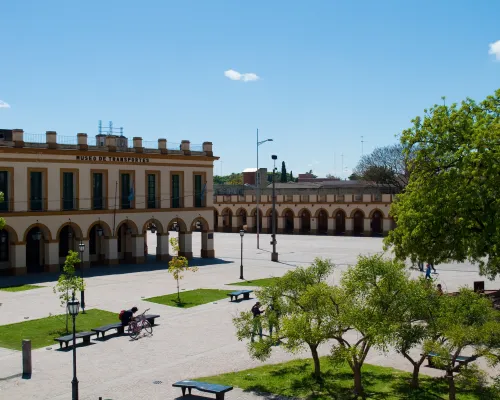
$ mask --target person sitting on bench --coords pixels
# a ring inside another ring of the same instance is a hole
[[[134,319],[134,315],[138,310],[138,308],[134,306],[129,310],[125,311],[122,313],[121,314],[121,320],[122,326],[128,326],[130,322]]]

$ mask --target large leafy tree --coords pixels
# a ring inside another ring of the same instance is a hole
[[[388,146],[376,148],[372,153],[362,156],[351,176],[353,176],[352,180],[364,180],[376,183],[378,185],[390,186],[395,188],[399,191],[403,191],[407,184],[410,175],[409,168],[409,157],[411,157],[411,153],[405,153],[402,145],[397,144]]]
[[[391,213],[397,226],[386,239],[386,246],[393,246],[395,254],[399,259],[428,260],[435,263],[468,260],[479,265],[482,274],[494,278],[500,271],[500,89],[480,103],[467,99],[459,105],[436,105],[429,110],[425,110],[425,117],[412,120],[413,126],[402,133],[401,142],[405,155],[412,154],[411,173],[408,185],[391,207]]]

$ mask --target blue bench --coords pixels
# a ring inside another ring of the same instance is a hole
[[[83,339],[83,343],[90,344],[91,337],[97,333],[95,332],[80,332],[75,334],[75,339]],[[60,346],[61,350],[64,342],[67,349],[69,342],[73,341],[73,336],[74,335],[70,334],[62,337],[56,338],[54,340],[59,342]]]
[[[433,352],[431,352],[427,354],[428,366],[431,367],[436,367],[433,361],[433,358],[440,358],[446,360],[450,360],[454,356],[450,355],[449,358],[445,357]],[[456,358],[456,362],[461,366],[465,364],[470,361],[473,357],[463,356],[457,356]]]
[[[252,291],[254,290],[242,290],[238,291],[234,291],[226,295],[230,296],[230,301],[234,301],[233,300],[234,297],[237,301],[238,300],[238,296],[243,295],[243,299],[246,300],[250,299],[250,293],[254,292]]]
[[[185,380],[174,383],[172,386],[175,387],[181,387],[183,396],[185,396],[186,388],[191,396],[191,390],[196,389],[203,392],[216,394],[216,400],[223,400],[226,393],[234,388],[231,386],[227,386],[207,383],[190,380]]]

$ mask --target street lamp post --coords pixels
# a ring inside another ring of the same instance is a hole
[[[257,187],[256,194],[257,194],[256,199],[256,219],[257,217],[256,225],[257,229],[256,233],[257,241],[257,249],[259,249],[259,244],[260,222],[259,205],[260,197],[260,184],[259,161],[259,146],[269,141],[273,141],[273,139],[268,139],[261,141],[259,141],[259,137],[258,128],[257,131],[257,160],[256,183],[256,189]]]
[[[78,387],[78,382],[76,374],[76,323],[75,319],[79,312],[79,307],[80,303],[75,300],[75,293],[73,293],[72,301],[67,302],[67,309],[73,320],[73,369],[72,392],[72,400],[79,400]]]
[[[83,273],[84,265],[83,256],[85,249],[85,245],[82,240],[81,242],[80,240],[79,247],[81,264],[80,265],[81,273],[82,285],[83,283],[83,277],[84,279]],[[85,314],[85,294],[84,287],[82,287],[81,294],[81,301],[82,313]]]
[[[276,237],[276,201],[275,184],[275,180],[276,164],[277,156],[272,154],[272,158],[274,161],[272,180],[272,240],[271,244],[273,245],[273,250],[271,256],[271,261],[278,262],[278,254],[276,251],[276,242],[277,244]]]
[[[240,272],[240,279],[242,280],[244,279],[243,274],[243,244],[244,230],[240,230],[241,246],[241,255]]]

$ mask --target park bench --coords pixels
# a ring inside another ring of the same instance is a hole
[[[437,354],[438,353],[431,352],[427,354],[428,366],[431,367],[436,367],[433,361],[433,358],[439,358],[447,360],[452,358],[452,355],[449,356],[449,358],[444,357]],[[460,367],[468,362],[472,359],[472,357],[464,356],[457,356],[456,361],[459,365]]]
[[[78,332],[80,333],[76,333],[75,338],[78,339],[83,339],[83,343],[85,343],[89,344],[90,342],[91,336],[95,335],[97,333],[93,332]],[[73,340],[73,333],[62,337],[56,338],[54,340],[59,342],[60,346],[61,350],[62,348],[62,344],[65,343],[65,347],[67,348],[68,347],[68,343]]]
[[[123,326],[121,322],[117,322],[119,323],[115,323],[102,326],[97,328],[93,328],[92,331],[97,333],[97,337],[99,338],[99,334],[101,334],[103,338],[104,337],[106,332],[113,329],[116,329],[118,334],[123,334],[125,326]]]
[[[227,294],[229,297],[230,295],[230,301],[233,301],[233,298],[235,298],[235,300],[238,300],[238,296],[243,295],[243,299],[246,300],[250,299],[250,293],[254,292],[252,291],[254,290],[241,290],[237,291],[234,291]]]
[[[185,380],[174,383],[172,386],[175,387],[181,387],[183,396],[185,396],[186,388],[191,396],[191,390],[196,389],[203,392],[216,394],[216,400],[223,400],[226,393],[234,388],[231,386],[227,386],[215,384],[206,383],[197,381],[189,380]]]

